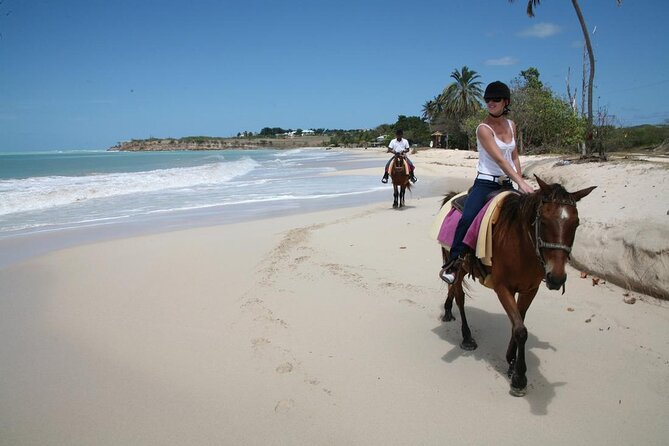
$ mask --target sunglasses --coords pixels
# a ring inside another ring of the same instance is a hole
[[[493,101],[491,102],[498,103],[500,102],[504,99],[500,97],[491,97],[489,98],[484,98],[485,102],[487,103]]]

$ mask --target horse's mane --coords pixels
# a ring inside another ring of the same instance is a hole
[[[570,193],[566,191],[562,185],[556,183],[548,186],[547,190],[538,190],[531,194],[510,194],[504,200],[500,208],[500,212],[496,224],[496,229],[499,233],[501,237],[505,237],[508,232],[522,224],[527,229],[532,223],[536,215],[537,208],[542,200],[551,201],[570,200]]]

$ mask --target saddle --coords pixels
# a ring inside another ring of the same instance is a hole
[[[491,266],[493,257],[492,246],[492,228],[497,219],[501,205],[505,197],[517,191],[502,190],[491,194],[492,198],[480,212],[470,227],[463,241],[473,252],[478,262],[479,270],[484,272],[484,266]],[[450,250],[456,227],[462,213],[461,207],[466,200],[467,193],[461,193],[448,202],[441,208],[434,221],[430,232],[432,237],[448,250]],[[488,287],[492,287],[491,282],[483,280],[483,284]],[[483,272],[482,277],[487,276]]]
[[[451,206],[457,210],[462,213],[464,209],[466,201],[468,197],[469,193],[462,195],[458,195],[451,200]],[[508,190],[503,189],[495,191],[489,193],[486,197],[486,202],[488,202],[500,193]]]
[[[408,176],[410,171],[408,162],[404,156],[398,155],[396,154],[388,167],[388,174],[392,174],[392,170],[404,170]]]

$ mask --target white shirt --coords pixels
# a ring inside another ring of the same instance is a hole
[[[389,148],[396,153],[402,153],[406,150],[409,149],[409,141],[403,138],[399,141],[395,137],[389,144]]]
[[[480,173],[497,176],[505,175],[504,172],[496,162],[483,147],[477,137],[477,147],[479,155],[477,170]],[[512,153],[516,146],[515,135],[513,135],[513,128],[509,119],[507,121],[512,133],[512,140],[508,143],[506,143],[497,137],[494,131],[489,125],[483,123],[478,125],[488,127],[493,133],[495,142],[503,157],[513,170],[516,170],[512,157]]]

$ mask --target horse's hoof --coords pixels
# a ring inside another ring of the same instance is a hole
[[[526,387],[522,388],[516,388],[512,386],[511,385],[509,394],[515,397],[522,397],[526,395],[527,391],[526,392]]]
[[[454,316],[451,314],[446,313],[446,314],[443,315],[441,319],[443,323],[444,322],[447,322],[456,320]]]
[[[526,391],[527,384],[527,380],[526,376],[523,376],[515,374],[511,378],[511,386],[510,384],[512,394],[516,394],[513,396],[521,396],[525,395]]]
[[[475,339],[471,339],[467,340],[463,340],[460,345],[462,349],[469,351],[474,351],[477,347],[477,343],[473,340]]]

